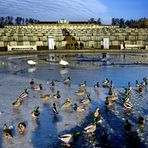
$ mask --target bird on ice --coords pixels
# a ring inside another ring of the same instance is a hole
[[[26,62],[30,65],[36,65],[38,63],[32,60],[29,60]]]
[[[68,62],[62,59],[61,59],[59,63],[61,65],[65,66],[69,64]]]

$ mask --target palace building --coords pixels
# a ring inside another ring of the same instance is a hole
[[[14,47],[13,51],[14,49],[15,51],[15,47],[26,47],[36,46],[36,50],[63,49],[78,49],[85,48],[85,49],[89,48],[104,49],[102,48],[111,49],[119,49],[124,48],[125,45],[129,45],[129,47],[131,47],[148,48],[148,29],[126,28],[119,28],[119,26],[104,25],[100,25],[86,22],[68,22],[67,20],[61,19],[60,21],[56,22],[41,22],[37,24],[21,25],[10,25],[3,27],[5,28],[0,28],[0,51],[5,51],[9,50],[9,47]],[[80,45],[84,45],[81,48]]]

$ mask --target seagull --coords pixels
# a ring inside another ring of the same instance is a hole
[[[30,65],[36,65],[38,63],[32,60],[29,60],[26,62]]]
[[[61,59],[59,63],[61,65],[65,66],[69,64],[68,62],[62,59]]]

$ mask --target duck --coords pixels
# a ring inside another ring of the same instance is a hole
[[[64,84],[69,84],[71,79],[70,77],[66,77],[63,81]]]
[[[126,88],[125,87],[124,92],[125,97],[129,97],[130,94],[128,89]]]
[[[42,84],[40,84],[33,89],[36,91],[41,91],[43,89]]]
[[[56,93],[57,94],[55,94],[52,96],[56,99],[60,99],[61,97],[59,89]]]
[[[79,132],[75,132],[71,134],[65,134],[58,137],[60,140],[66,144],[68,144],[66,145],[70,147],[70,143],[72,143],[75,139],[77,137],[82,133]]]
[[[84,128],[84,132],[87,133],[94,133],[96,130],[96,124],[95,123],[91,123],[91,124]]]
[[[100,85],[98,81],[94,86],[95,91],[96,90],[99,89]]]
[[[33,78],[30,82],[31,89],[32,88],[33,88],[35,83]]]
[[[109,92],[108,93],[109,95],[113,95],[113,88],[111,87],[109,87]]]
[[[143,85],[146,86],[148,84],[147,79],[145,76],[143,79]]]
[[[125,101],[124,104],[125,109],[130,110],[134,107],[133,106],[129,101]]]
[[[41,99],[45,101],[50,99],[51,97],[51,95],[50,94],[46,94],[46,95],[40,97]]]
[[[103,85],[101,86],[106,87],[107,87],[108,82],[109,84],[109,79],[107,78],[103,81]]]
[[[100,111],[101,110],[97,107],[93,115],[94,119],[93,118],[94,123],[100,123],[100,125],[103,121],[101,117]]]
[[[89,104],[91,100],[90,95],[91,94],[87,94],[87,98],[81,100],[81,103],[85,104]]]
[[[83,88],[84,87],[86,87],[87,81],[85,81],[82,83],[78,85]]]
[[[136,81],[136,86],[138,89],[141,85],[138,81],[137,79]]]
[[[129,102],[129,97],[124,97],[122,101],[125,102]]]
[[[128,90],[130,90],[131,92],[132,88],[130,82],[128,82]]]
[[[55,82],[52,80],[50,83],[46,82],[48,83],[50,87],[54,87],[55,86]]]
[[[100,115],[100,109],[97,107],[93,115],[95,117],[93,118],[98,118]]]
[[[79,89],[75,94],[78,96],[83,96],[85,94],[86,90],[84,89]]]
[[[26,124],[24,122],[20,122],[18,125],[18,128],[19,134],[24,134],[24,133],[26,129]]]
[[[65,103],[63,103],[62,107],[65,108],[65,107],[69,107],[71,104],[71,100],[72,99],[68,98]]]
[[[40,110],[39,106],[37,106],[32,113],[32,117],[34,118],[38,118],[38,117],[40,114],[39,108]]]
[[[118,99],[118,95],[116,94],[114,95],[108,96],[109,101],[114,101]]]
[[[27,97],[29,93],[28,94],[28,90],[27,87],[24,91],[24,93],[23,91],[19,97],[19,98],[23,98],[22,99]]]
[[[55,103],[53,103],[52,111],[54,114],[58,114],[57,108]]]
[[[74,110],[80,112],[86,111],[85,110],[84,106],[78,106],[75,102],[74,106]]]
[[[8,128],[7,124],[4,124],[3,129],[3,134],[6,139],[8,139],[8,140],[13,138],[12,130]]]
[[[16,107],[16,109],[20,107],[21,103],[20,99],[18,97],[12,104],[15,109]]]
[[[137,121],[139,127],[144,128],[144,123],[145,125],[144,118],[140,116],[138,119],[138,123]]]
[[[111,101],[110,101],[108,97],[106,97],[105,104],[105,106],[110,106],[114,103]]]

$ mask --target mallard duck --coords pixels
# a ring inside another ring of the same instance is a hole
[[[138,123],[137,121],[139,127],[143,128],[145,123],[144,120],[144,118],[143,117],[139,117],[138,119]]]
[[[128,82],[128,90],[130,90],[131,92],[132,88],[130,82]]]
[[[40,116],[39,106],[37,106],[32,113],[32,117],[34,118],[38,118],[39,114]]]
[[[133,106],[130,102],[126,101],[125,100],[124,105],[125,109],[130,110],[134,107]]]
[[[113,88],[111,87],[110,86],[108,94],[111,95],[113,95]]]
[[[3,129],[3,133],[4,137],[8,139],[12,139],[13,138],[12,131],[12,130],[8,128],[7,124],[4,124]]]
[[[94,86],[95,91],[96,90],[99,89],[100,85],[98,81]]]
[[[137,79],[136,81],[136,86],[138,89],[141,85],[138,81]]]
[[[18,125],[18,130],[20,134],[24,134],[24,133],[26,129],[26,124],[24,122],[20,122]]]
[[[68,144],[73,142],[73,135],[71,134],[65,134],[58,137],[58,138],[65,143]]]
[[[20,99],[18,97],[12,104],[14,108],[19,108],[21,104]]]
[[[57,107],[56,109],[56,104],[54,102],[53,105],[52,110],[54,114],[58,114]]]
[[[27,87],[24,91],[24,93],[23,91],[19,97],[20,98],[26,98],[27,97],[29,93],[28,94],[28,90]]]
[[[108,96],[109,101],[114,101],[118,99],[118,95],[116,94],[114,95]]]
[[[107,87],[108,82],[109,84],[109,79],[107,78],[103,81],[103,85],[101,86],[106,87]]]
[[[88,133],[92,133],[96,131],[96,125],[97,124],[93,123],[84,128],[84,132]]]
[[[63,103],[62,107],[69,107],[71,104],[71,100],[72,99],[68,98],[65,103]]]
[[[58,138],[66,144],[69,144],[71,143],[76,139],[74,138],[80,135],[80,132],[75,132],[71,134],[65,134],[58,137]]]
[[[110,106],[114,103],[111,101],[110,101],[108,97],[106,97],[105,104],[106,106]]]
[[[33,87],[35,83],[33,78],[30,82],[30,86]]]
[[[50,99],[51,97],[51,95],[50,94],[46,94],[46,95],[39,97],[43,100],[45,100],[45,101]]]
[[[87,94],[87,98],[81,100],[81,103],[85,104],[89,104],[91,100],[90,95],[91,94]]]
[[[124,97],[122,101],[125,102],[129,102],[129,97],[125,97],[125,99]]]
[[[60,99],[61,98],[60,91],[57,91],[55,95],[54,93],[53,97],[56,99]]]
[[[52,80],[49,84],[50,87],[54,87],[55,86],[55,82]]]
[[[63,81],[64,84],[69,84],[71,79],[70,77],[66,77]]]
[[[43,89],[42,84],[40,84],[33,89],[36,91],[41,91]]]
[[[144,76],[143,81],[144,86],[146,86],[148,83],[146,76],[145,78]]]
[[[86,87],[86,85],[87,81],[82,82],[84,83],[79,84],[80,87]]]
[[[74,110],[80,112],[86,111],[85,110],[84,106],[78,106],[75,102],[74,106]]]
[[[100,116],[100,109],[98,108],[96,108],[96,111],[94,113],[94,117],[96,118]]]
[[[94,117],[94,123],[98,123],[101,124],[103,122],[100,112],[99,108],[96,108],[96,110],[93,115]]]
[[[85,94],[86,90],[84,89],[79,89],[75,94],[78,96],[83,96]]]

